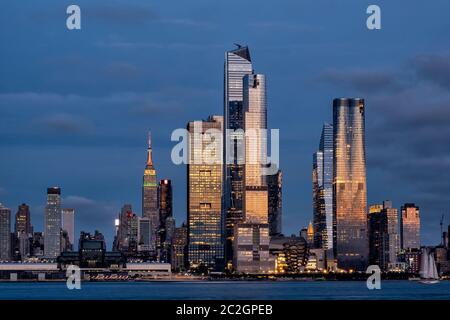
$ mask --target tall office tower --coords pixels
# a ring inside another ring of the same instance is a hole
[[[223,170],[222,161],[222,142],[223,116],[211,116],[205,121],[188,122],[187,129],[189,133],[187,174],[188,216],[188,261],[191,269],[207,268],[211,270],[223,270],[224,254],[223,222],[222,207]]]
[[[397,257],[400,250],[400,237],[398,229],[398,210],[392,206],[392,202],[387,200],[383,202],[383,212],[385,213],[387,222],[387,228],[388,238],[387,242],[389,254],[388,252],[388,263],[394,264],[399,261]]]
[[[333,171],[333,214],[336,219],[336,243],[334,247],[335,256],[338,263],[338,267],[342,269],[365,270],[368,258],[367,217],[366,172],[364,99],[355,98],[342,98],[333,100],[333,152],[334,156]]]
[[[401,207],[400,226],[401,248],[404,250],[416,249],[420,249],[420,220],[419,207],[412,203],[406,203]]]
[[[382,270],[387,271],[389,268],[389,264],[397,263],[397,255],[399,251],[399,238],[397,229],[398,225],[398,214],[397,209],[392,208],[392,201],[384,201],[382,205],[373,205],[369,207],[368,221],[369,239],[369,263],[372,265],[378,265]]]
[[[138,218],[136,214],[132,210],[132,206],[129,204],[125,204],[122,208],[119,217],[120,223],[119,221],[118,240],[118,251],[128,254],[132,254],[137,251],[138,239]]]
[[[72,247],[72,249],[75,242],[75,233],[74,228],[75,224],[74,220],[75,210],[71,208],[63,208],[62,211],[62,229],[66,231],[68,236],[69,241]]]
[[[15,230],[14,237],[18,246],[18,251],[22,259],[30,255],[30,239],[32,236],[33,230],[32,230],[29,206],[23,203],[18,208],[15,218]]]
[[[173,216],[173,198],[171,180],[165,179],[159,182],[159,195],[160,227],[160,236],[161,244],[166,241],[167,226],[166,228],[166,219]]]
[[[278,170],[276,174],[267,176],[268,194],[268,204],[269,226],[269,235],[273,236],[282,234],[282,171]]]
[[[158,186],[156,174],[156,171],[153,165],[152,157],[152,153],[151,136],[149,132],[148,140],[147,163],[144,172],[143,180],[142,193],[142,216],[145,217],[150,218],[151,224],[151,237],[152,235],[151,244],[151,249],[152,251],[156,250],[156,246],[158,235],[158,231],[160,224],[158,202]]]
[[[314,229],[312,224],[310,220],[307,230],[307,242],[309,247],[313,247],[314,243]]]
[[[186,270],[187,252],[187,226],[184,222],[180,227],[176,227],[174,231],[173,239],[172,239],[171,262],[172,270],[178,272]]]
[[[313,154],[313,168],[312,172],[313,190],[313,206],[314,238],[314,248],[324,248],[324,244],[326,244],[327,235],[326,222],[325,205],[324,200],[323,177],[323,152],[318,151]]]
[[[138,245],[137,250],[140,252],[147,252],[151,251],[151,222],[150,218],[144,217],[140,217],[142,218],[138,218]]]
[[[313,156],[313,210],[314,230],[315,234],[314,239],[314,244],[316,248],[333,249],[335,230],[335,220],[333,214],[333,125],[325,123],[323,127],[318,151]]]
[[[244,192],[244,205],[245,221],[235,226],[234,267],[237,272],[256,273],[266,273],[274,267],[269,255],[269,246],[268,203],[268,191],[266,178],[264,170],[267,162],[267,138],[266,134],[267,124],[265,79],[264,75],[258,74],[244,75],[243,86],[243,93],[245,141]]]
[[[29,207],[27,204],[23,203],[18,208],[15,219],[15,234],[18,235],[22,233],[24,233],[31,236],[33,232],[31,224],[31,220]]]
[[[47,189],[47,204],[45,210],[45,219],[44,224],[45,228],[44,235],[44,257],[51,259],[57,258],[61,252],[61,231],[62,227],[61,198],[61,189],[58,187],[52,187]]]
[[[11,209],[7,208],[0,203],[0,260],[10,260],[11,256]]]
[[[243,47],[239,46],[235,49],[225,53],[224,74],[224,129],[224,150],[224,183],[224,213],[226,217],[226,260],[230,266],[233,258],[234,225],[239,222],[243,221],[243,197],[244,187],[243,180],[244,160],[243,156],[244,134],[243,87],[243,77],[248,74],[252,74],[252,64],[248,47]]]

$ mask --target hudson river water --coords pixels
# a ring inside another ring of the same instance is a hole
[[[315,300],[352,299],[440,299],[450,300],[450,281],[442,281],[438,284],[428,285],[413,281],[383,281],[381,290],[368,290],[364,281],[326,281],[304,282],[248,282],[226,281],[217,282],[211,281],[201,282],[83,282],[80,290],[68,290],[64,282],[41,282],[29,283],[19,282],[15,283],[5,282],[0,283],[0,299],[99,299],[103,300],[114,299],[164,299],[230,299],[234,300],[245,299],[270,299],[290,300],[295,299],[304,300],[311,299]]]

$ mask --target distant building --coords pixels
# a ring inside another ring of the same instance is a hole
[[[400,250],[400,241],[398,233],[398,216],[397,209],[393,208],[391,201],[384,201],[382,205],[370,205],[368,217],[369,237],[369,263],[372,265],[378,265],[383,270],[388,270],[388,265],[395,265],[397,262],[397,256]]]
[[[418,249],[421,247],[420,240],[420,220],[419,207],[412,203],[405,203],[401,208],[400,225],[401,247],[404,250],[414,249]]]
[[[335,255],[340,269],[364,271],[368,262],[367,215],[366,168],[365,137],[365,105],[363,99],[356,98],[341,98],[333,100],[333,139],[334,143],[333,154],[334,163],[333,180],[333,214],[336,220],[336,243],[334,247]]]
[[[268,212],[269,220],[270,236],[282,234],[282,173],[280,169],[276,174],[267,176],[268,196]]]
[[[313,156],[313,210],[314,232],[314,245],[316,248],[333,249],[334,220],[333,213],[333,125],[325,123],[323,127],[318,151]]]
[[[164,179],[159,182],[159,201],[160,219],[159,236],[158,243],[159,251],[158,253],[160,261],[170,262],[170,254],[171,238],[171,234],[167,234],[172,232],[173,236],[174,221],[173,216],[173,196],[172,189],[171,180],[167,179]]]
[[[172,240],[172,245],[171,260],[172,270],[177,272],[181,272],[186,270],[187,260],[187,227],[184,222],[180,227],[175,227],[174,234]]]
[[[31,218],[30,213],[29,206],[23,203],[18,208],[15,218],[15,224],[14,241],[18,248],[16,248],[22,260],[30,255],[30,239],[32,236],[33,230],[31,224]]]
[[[310,248],[314,247],[314,229],[312,224],[310,220],[307,231],[307,238],[306,238],[308,245]]]
[[[7,208],[0,203],[0,260],[10,260],[11,256],[11,209]]]
[[[61,235],[62,223],[61,200],[61,189],[58,187],[47,188],[47,204],[45,209],[44,234],[44,254],[45,258],[56,259],[60,255],[61,249]]]
[[[31,241],[30,256],[38,258],[42,258],[44,254],[44,238],[42,232],[34,232]]]
[[[62,229],[66,231],[67,233],[68,239],[71,245],[68,247],[71,247],[70,250],[73,250],[73,245],[76,241],[75,236],[74,225],[75,227],[75,210],[70,208],[63,208],[62,211]]]
[[[138,242],[138,246],[137,248],[139,252],[145,251],[149,252],[152,248],[151,237],[151,222],[150,218],[145,217],[136,218],[138,219],[138,237],[137,235]]]
[[[270,241],[269,232],[269,225],[266,223],[240,223],[235,226],[234,257],[233,265],[238,273],[259,274],[263,274],[271,272],[275,270],[275,261],[270,257],[269,248]]]
[[[287,237],[279,235],[277,236],[271,237],[269,248],[270,254],[275,258],[275,273],[290,273],[295,274],[304,270],[308,259],[308,249],[307,244],[304,238],[294,236]]]
[[[221,143],[223,124],[223,116],[211,116],[205,121],[194,121],[188,123],[187,128],[189,133],[187,174],[188,216],[188,258],[190,269],[195,270],[224,270],[224,242],[222,206],[223,171],[221,154],[216,153],[221,150]],[[215,148],[211,148],[211,140],[216,142]],[[212,149],[210,153],[206,151],[207,146]]]
[[[117,246],[117,250],[127,255],[132,255],[137,252],[138,238],[138,217],[132,210],[132,206],[129,204],[125,204],[122,208],[119,217],[119,225]]]
[[[149,132],[148,142],[147,157],[147,161],[143,176],[142,195],[142,216],[150,219],[151,223],[151,250],[156,251],[157,242],[158,236],[158,232],[160,225],[160,215],[158,201],[158,185],[157,180],[156,171],[153,164],[152,155],[152,151],[151,136]]]

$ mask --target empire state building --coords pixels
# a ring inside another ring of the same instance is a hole
[[[151,136],[149,132],[148,142],[147,157],[147,163],[145,168],[143,177],[142,194],[142,217],[150,219],[151,229],[151,249],[156,250],[157,236],[158,229],[160,224],[159,218],[158,197],[158,187],[157,180],[156,171],[153,165],[152,155]]]

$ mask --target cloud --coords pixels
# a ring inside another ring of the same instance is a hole
[[[448,89],[450,88],[450,53],[444,54],[435,54],[419,55],[412,59],[411,64],[419,78],[426,80]]]
[[[94,126],[89,120],[79,116],[70,114],[62,113],[53,114],[41,117],[35,121],[43,130],[52,132],[63,133],[84,133],[92,131]]]
[[[105,76],[108,77],[112,77],[122,79],[126,78],[124,79],[134,78],[139,75],[139,70],[137,67],[130,63],[124,62],[113,62],[101,69],[101,73]]]
[[[349,69],[345,70],[331,69],[323,71],[319,76],[319,81],[324,81],[337,86],[351,89],[362,93],[386,91],[398,91],[404,88],[405,86],[395,72],[386,70],[370,70],[359,68],[361,69]]]
[[[157,13],[148,6],[133,4],[128,2],[124,4],[111,3],[107,5],[97,5],[90,7],[88,6],[85,10],[87,18],[96,19],[106,22],[110,24],[142,24],[157,19],[158,17]]]

